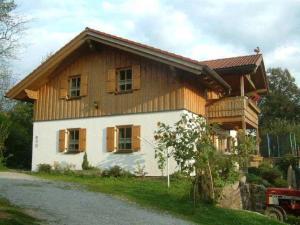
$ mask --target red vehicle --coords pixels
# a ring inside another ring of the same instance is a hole
[[[283,221],[287,218],[287,214],[292,214],[296,216],[300,216],[300,190],[285,188],[267,188],[266,193],[266,209],[265,214],[273,218],[278,220]]]

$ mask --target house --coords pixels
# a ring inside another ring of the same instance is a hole
[[[260,111],[256,103],[260,95],[268,93],[268,87],[262,54],[258,54],[200,62],[152,47],[108,34],[87,28],[58,51],[17,84],[5,95],[9,98],[34,103],[34,114],[32,160],[32,170],[36,170],[38,164],[45,163],[53,165],[53,162],[73,164],[80,170],[84,152],[87,152],[89,162],[94,166],[98,166],[103,168],[117,165],[132,171],[136,168],[137,164],[144,165],[149,176],[162,175],[155,160],[154,141],[154,132],[157,128],[157,121],[172,124],[179,120],[181,114],[187,112],[203,116],[210,122],[216,122],[220,124],[226,135],[215,137],[215,144],[222,151],[229,151],[231,142],[230,138],[235,135],[236,130],[258,129],[258,116]],[[173,172],[176,168],[175,163],[171,162],[170,168]]]

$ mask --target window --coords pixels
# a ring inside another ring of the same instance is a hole
[[[81,80],[80,76],[76,76],[78,77],[72,77],[70,78],[70,82],[69,86],[70,84],[69,94],[70,98],[74,98],[75,96],[75,98],[80,96],[80,86]]]
[[[79,150],[79,129],[69,129],[68,132],[69,133],[68,136],[68,152],[78,152]]]
[[[132,128],[131,126],[127,126],[125,127],[119,127],[118,130],[118,150],[132,150]]]
[[[118,75],[118,91],[120,92],[124,92],[131,91],[132,89],[132,69],[130,68],[126,68],[128,69],[122,69],[118,70],[117,77]]]

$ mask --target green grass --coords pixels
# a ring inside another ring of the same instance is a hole
[[[39,224],[39,221],[36,219],[30,216],[25,213],[19,208],[10,204],[8,201],[2,198],[0,198],[0,225],[35,225]]]
[[[53,174],[44,174],[38,173],[37,176],[47,179],[78,183],[86,186],[88,190],[96,192],[101,192],[114,195],[124,199],[139,203],[141,205],[169,212],[178,216],[184,219],[189,220],[202,225],[253,225],[277,225],[281,224],[264,216],[254,213],[245,211],[225,209],[206,204],[199,204],[195,209],[188,195],[190,187],[189,182],[180,180],[172,180],[170,190],[166,186],[166,181],[161,179],[153,178],[147,178],[143,179],[139,178],[104,178],[73,175]]]

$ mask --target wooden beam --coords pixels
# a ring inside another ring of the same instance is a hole
[[[38,92],[36,91],[31,90],[27,89],[24,90],[28,98],[35,100],[39,99],[38,98]]]
[[[256,87],[252,80],[251,81],[251,76],[252,75],[248,74],[244,76],[246,77],[246,78],[250,84],[255,90],[256,88]]]
[[[247,96],[251,96],[255,94],[263,94],[267,92],[267,89],[257,89],[257,90],[249,92],[246,93]]]

